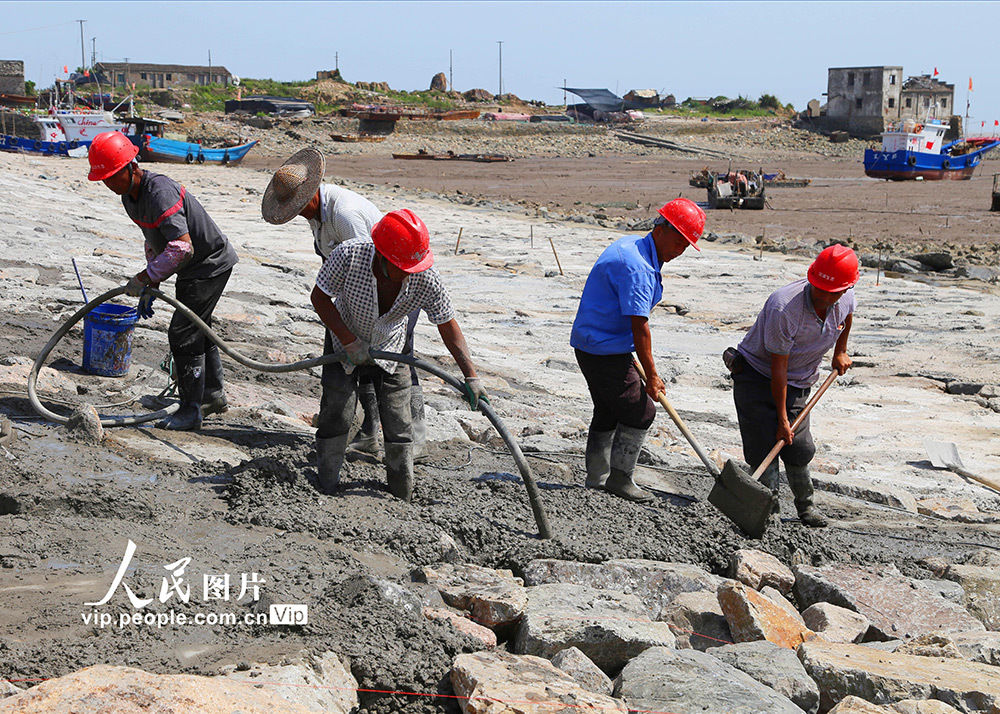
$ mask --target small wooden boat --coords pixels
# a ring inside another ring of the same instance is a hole
[[[373,143],[383,142],[386,136],[368,135],[332,134],[331,134],[331,137],[335,142],[350,143],[364,142]]]
[[[731,171],[721,176],[711,175],[711,182],[707,189],[709,206],[713,209],[719,208],[761,210],[765,207],[766,198],[763,177],[760,172],[742,171]]]
[[[480,115],[480,110],[449,110],[434,115],[434,119],[445,120],[472,120],[477,119]]]
[[[431,154],[421,149],[417,154],[392,154],[394,159],[406,160],[465,161],[488,163],[503,162],[511,162],[515,160],[512,157],[500,154],[456,154],[450,151],[445,154]]]
[[[218,148],[208,148],[196,143],[184,142],[144,134],[141,138],[139,145],[141,160],[159,162],[188,163],[202,163],[235,164],[240,162],[244,157],[258,142],[254,141],[237,146]]]

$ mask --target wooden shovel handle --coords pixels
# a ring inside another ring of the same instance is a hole
[[[802,411],[794,421],[791,426],[791,430],[793,434],[825,392],[832,384],[838,375],[837,371],[833,370],[816,392],[810,399]],[[765,471],[785,445],[784,441],[778,440],[763,462],[757,468],[751,476],[755,481]]]

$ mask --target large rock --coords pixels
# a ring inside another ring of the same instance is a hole
[[[432,91],[438,91],[445,92],[448,88],[447,76],[443,72],[439,72],[432,77],[429,89]]]
[[[710,654],[693,650],[674,650],[658,647],[647,650],[627,664],[615,681],[615,695],[622,698],[631,710],[665,712],[724,712],[728,714],[801,714],[801,710],[790,700],[732,666],[717,659]]]
[[[661,611],[660,620],[670,625],[676,639],[676,648],[681,649],[696,649],[702,651],[732,643],[732,635],[720,605],[715,591],[706,590],[682,593]]]
[[[956,659],[964,659],[962,653],[951,639],[947,636],[939,634],[935,635],[925,634],[903,643],[893,651],[896,653],[917,656]]]
[[[909,256],[910,259],[918,261],[929,269],[936,271],[948,270],[954,266],[953,258],[951,254],[947,252],[929,252]]]
[[[929,579],[916,579],[913,581],[940,595],[946,599],[959,605],[965,607],[966,603],[966,594],[963,587],[959,583],[947,580]]]
[[[750,549],[740,549],[733,553],[730,560],[730,574],[732,578],[756,590],[769,586],[775,588],[784,595],[790,594],[795,580],[791,570],[772,555],[758,550]]]
[[[76,395],[77,391],[75,382],[61,373],[49,367],[41,367],[36,384],[39,394],[56,394],[60,393]],[[18,363],[7,365],[0,365],[0,389],[26,393],[28,377],[34,363],[29,361],[25,364]]]
[[[262,682],[268,682],[268,690],[312,712],[325,712],[329,714],[349,714],[359,705],[357,681],[335,653],[327,652],[320,655],[303,654],[283,662],[279,665],[253,664],[247,669],[228,668],[225,676],[230,679],[252,685]]]
[[[892,566],[868,567],[837,563],[820,567],[798,566],[794,569],[796,576],[795,594],[800,605],[806,607],[819,602],[827,602],[859,612],[868,618],[876,637],[882,639],[908,639],[924,633],[967,631],[983,628],[982,624],[963,608],[929,589],[902,575]]]
[[[468,90],[462,94],[463,98],[467,101],[472,102],[488,102],[493,101],[494,98],[492,94],[484,89],[479,88]]]
[[[483,646],[490,649],[497,646],[497,638],[495,633],[488,628],[477,624],[469,619],[447,609],[441,608],[424,607],[422,611],[425,618],[447,622],[455,631],[475,638],[480,641]]]
[[[825,639],[832,642],[851,643],[859,643],[868,630],[870,624],[867,617],[855,611],[827,603],[816,603],[803,611],[802,616],[806,625]]]
[[[455,660],[450,679],[455,692],[461,698],[462,711],[468,714],[550,714],[561,711],[586,712],[626,712],[625,704],[608,696],[586,690],[570,676],[546,660],[532,656],[519,656],[500,651],[461,654]]]
[[[104,438],[104,430],[99,416],[94,406],[89,403],[75,408],[70,415],[66,424],[66,429],[72,437],[89,444],[100,444]]]
[[[584,689],[609,696],[613,694],[614,685],[611,679],[579,649],[575,647],[571,647],[558,652],[551,660],[552,664],[569,675],[581,685]]]
[[[804,627],[807,626],[802,616],[789,599],[776,589],[770,586],[766,586],[760,590],[761,594],[786,611],[789,615],[793,619]]]
[[[550,658],[561,650],[574,646],[581,650],[605,672],[614,673],[629,660],[648,648],[656,646],[675,647],[675,639],[666,623],[651,621],[638,598],[615,591],[599,590],[579,585],[554,583],[527,588],[528,600],[514,643],[514,652]]]
[[[756,641],[723,646],[711,649],[711,655],[747,674],[755,680],[773,689],[789,699],[802,709],[810,714],[817,712],[819,705],[819,691],[817,685],[806,673],[795,652],[764,641]]]
[[[423,580],[437,587],[446,603],[450,606],[470,612],[475,621],[488,627],[493,627],[517,622],[522,617],[527,597],[521,579],[515,578],[510,570],[495,570],[471,564],[441,564],[422,568],[419,574]]]
[[[997,522],[1000,518],[1000,514],[980,511],[975,502],[968,498],[957,498],[935,497],[934,498],[922,499],[917,502],[918,513],[954,521],[968,523],[980,523]]]
[[[815,488],[860,499],[870,502],[904,509],[912,513],[917,513],[917,501],[910,493],[895,486],[874,483],[861,478],[825,473],[814,471],[812,477]]]
[[[726,583],[718,589],[717,596],[735,642],[744,642],[760,640],[767,640],[779,646],[793,649],[814,634],[793,618],[783,609],[764,596],[740,583]]]
[[[208,677],[189,675],[158,675],[132,668],[98,664],[55,679],[48,680],[21,693],[3,700],[1,710],[14,714],[50,714],[54,712],[113,712],[117,714],[147,714],[154,712],[240,712],[244,714],[306,714],[311,710],[280,697],[277,690],[264,689],[221,677]]]
[[[958,583],[964,589],[966,597],[966,607],[974,615],[990,630],[1000,630],[1000,571],[995,567],[989,567],[969,565],[951,565],[944,573],[944,578]]]
[[[724,579],[711,574],[696,565],[637,559],[610,560],[599,564],[583,563],[563,560],[541,559],[530,562],[523,573],[526,585],[539,585],[549,583],[571,583],[599,589],[614,590],[635,595],[644,603],[650,618],[659,620],[661,611],[680,593],[701,590],[715,590]]]
[[[930,699],[932,700],[903,700],[892,705],[890,711],[894,714],[960,714],[959,710],[939,700]]]
[[[1000,633],[994,632],[972,631],[974,632],[950,633],[949,636],[964,657],[969,660],[1000,667]]]
[[[1000,705],[1000,669],[986,665],[959,660],[929,658],[884,652],[859,645],[830,643],[817,639],[803,644],[798,650],[798,655],[810,677],[819,684],[822,710],[828,708],[848,695],[858,696],[875,704],[884,704],[909,699],[939,699],[963,712],[988,711],[991,707]]]
[[[878,706],[858,697],[852,696],[848,696],[839,702],[828,714],[891,714],[891,710],[886,707]]]

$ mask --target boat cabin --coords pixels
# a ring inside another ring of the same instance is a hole
[[[949,129],[948,125],[932,122],[920,124],[911,119],[906,119],[901,125],[882,134],[883,146],[883,151],[890,152],[905,150],[914,152],[939,154],[942,150],[944,133]]]

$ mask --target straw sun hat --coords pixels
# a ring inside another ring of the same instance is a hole
[[[313,148],[307,148],[299,151],[285,161],[275,173],[265,191],[262,203],[262,215],[265,221],[272,224],[283,224],[295,217],[315,195],[325,173],[325,158],[321,152]]]

